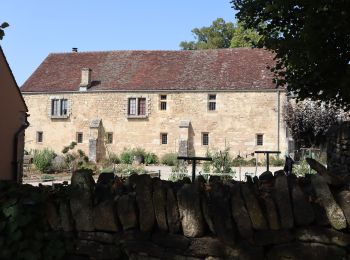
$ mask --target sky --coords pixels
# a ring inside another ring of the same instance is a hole
[[[191,30],[196,27],[208,26],[217,18],[223,18],[227,21],[235,22],[234,11],[231,7],[230,0],[151,0],[145,1],[137,0],[131,1],[121,0],[7,0],[2,0],[0,6],[0,23],[7,21],[11,26],[5,29],[5,37],[0,42],[17,82],[20,87],[40,64],[50,52],[69,52],[73,47],[77,47],[79,51],[137,50],[178,50],[180,41],[194,40]]]

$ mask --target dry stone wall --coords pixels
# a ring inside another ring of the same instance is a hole
[[[324,173],[297,178],[292,175],[286,176],[283,171],[263,173],[259,178],[250,179],[246,182],[223,181],[219,178],[213,178],[207,184],[201,176],[192,184],[188,178],[174,183],[145,175],[132,175],[124,180],[111,173],[101,173],[96,184],[88,171],[78,171],[73,174],[71,186],[58,186],[50,188],[39,187],[35,189],[50,189],[50,195],[44,202],[45,215],[49,228],[48,232],[56,232],[71,245],[66,248],[65,259],[309,259],[348,259],[350,252],[350,191],[347,183],[332,183],[325,177]],[[0,201],[4,202],[6,195],[0,192]],[[314,161],[312,167],[320,166]]]

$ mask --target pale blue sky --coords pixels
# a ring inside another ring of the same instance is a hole
[[[212,21],[219,17],[223,18],[227,21],[234,21],[234,12],[228,0],[150,0],[146,1],[96,0],[7,0],[0,3],[0,22],[7,21],[10,25],[5,31],[5,37],[0,43],[9,62],[19,86],[28,78],[48,54],[52,52],[70,52],[72,47],[78,47],[80,51],[131,50],[174,50],[179,49],[179,43],[184,40],[193,40],[191,28],[211,25]]]

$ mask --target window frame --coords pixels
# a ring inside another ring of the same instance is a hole
[[[167,109],[167,95],[165,94],[161,94],[159,98],[160,98],[159,109],[162,111],[166,111]]]
[[[69,116],[69,105],[70,107],[69,101],[67,98],[53,97],[54,98],[50,98],[50,117],[53,118],[68,118]]]
[[[257,133],[256,136],[256,146],[263,146],[264,144],[264,134],[260,133]],[[261,140],[258,138],[261,137]]]
[[[217,101],[217,94],[208,94],[208,108],[207,106],[208,111],[212,112],[217,111],[217,105],[216,107]]]
[[[109,144],[113,144],[114,139],[113,136],[113,132],[107,132],[106,135],[106,143]]]
[[[148,116],[148,102],[149,102],[147,97],[142,96],[136,97],[132,96],[127,98],[127,117],[130,118],[147,118]],[[131,106],[132,103],[132,108]]]
[[[37,131],[36,134],[36,143],[43,143],[43,131]]]
[[[210,141],[209,136],[209,132],[202,132],[201,137],[201,142],[202,146],[209,146],[209,139]],[[205,138],[206,135],[206,140]]]
[[[83,132],[77,132],[76,135],[76,140],[77,144],[79,144],[83,143],[84,139],[84,137]],[[81,141],[80,139],[81,137]]]
[[[168,133],[161,133],[160,136],[160,141],[161,145],[167,145],[168,143]],[[166,140],[165,141],[165,142],[162,141]]]

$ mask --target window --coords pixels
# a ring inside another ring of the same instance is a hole
[[[167,133],[161,133],[161,144],[167,144],[168,142]]]
[[[209,145],[209,133],[202,133],[202,145]]]
[[[108,132],[107,135],[106,140],[107,138],[107,144],[112,144],[113,142],[113,133],[112,132]]]
[[[36,135],[36,139],[37,143],[42,143],[43,141],[43,132],[41,131],[37,131]]]
[[[263,145],[263,134],[257,134],[256,137],[256,145],[261,146]]]
[[[128,116],[136,116],[134,117],[140,116],[142,117],[147,115],[146,108],[147,110],[146,102],[146,98],[141,98],[129,98],[128,101]]]
[[[83,143],[83,133],[81,132],[77,132],[76,137],[77,144],[78,143]]]
[[[129,98],[128,110],[128,114],[131,115],[136,115],[136,98]]]
[[[138,115],[146,115],[146,99],[144,98],[139,98],[138,101]]]
[[[208,97],[208,110],[211,111],[215,111],[216,109],[216,94],[209,94]]]
[[[67,117],[68,115],[68,100],[66,99],[58,99],[54,98],[56,99],[51,99],[51,116],[54,117]]]
[[[160,110],[167,110],[167,95],[160,95]]]

